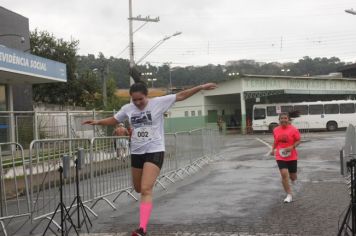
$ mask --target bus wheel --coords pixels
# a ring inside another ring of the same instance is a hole
[[[271,123],[269,126],[269,131],[272,132],[273,132],[273,130],[279,125],[276,123]]]
[[[328,131],[336,131],[338,127],[337,123],[334,121],[330,121],[327,123],[327,127],[326,127]]]

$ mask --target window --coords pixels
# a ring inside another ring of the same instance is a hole
[[[287,113],[293,111],[293,106],[281,106],[281,112],[283,113]]]
[[[339,105],[337,104],[328,104],[324,105],[325,114],[339,114]]]
[[[202,111],[200,110],[198,110],[198,116],[202,116]]]
[[[323,105],[310,105],[309,108],[309,114],[313,115],[322,114],[323,114]]]
[[[185,111],[184,115],[185,113],[185,117],[188,117],[189,116],[189,112],[187,111]]]
[[[266,114],[265,114],[266,112],[264,108],[256,108],[254,111],[254,120],[259,120],[264,119],[266,118]]]
[[[195,116],[195,111],[191,111],[191,116]]]
[[[296,105],[295,107],[294,105],[294,110],[299,112],[299,115],[308,115],[308,106],[306,105]]]
[[[355,113],[355,108],[354,104],[350,103],[346,104],[340,104],[340,113],[342,114],[346,114]]]
[[[276,112],[276,107],[274,106],[267,106],[267,116],[277,116],[278,114]]]

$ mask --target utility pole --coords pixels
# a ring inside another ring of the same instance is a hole
[[[159,17],[153,18],[148,17],[150,16],[144,17],[144,18],[140,15],[136,17],[132,17],[132,0],[129,0],[129,19],[128,17],[129,23],[129,42],[130,60],[130,68],[131,68],[135,65],[134,56],[134,52],[133,33],[133,21],[155,22],[159,22]],[[131,86],[134,82],[133,78],[130,77],[130,84]]]

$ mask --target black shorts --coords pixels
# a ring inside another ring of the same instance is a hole
[[[297,173],[297,160],[291,161],[285,161],[277,160],[277,162],[279,169],[288,169],[289,173]]]
[[[140,169],[144,169],[143,168],[145,162],[149,162],[154,164],[161,169],[163,164],[164,156],[164,152],[157,152],[153,153],[137,154],[131,154],[131,167]]]

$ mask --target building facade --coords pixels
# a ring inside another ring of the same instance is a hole
[[[261,103],[281,103],[311,101],[322,101],[348,99],[356,99],[356,79],[350,78],[344,78],[337,74],[324,76],[306,77],[285,76],[243,75],[231,80],[219,83],[217,89],[209,91],[203,91],[182,102],[177,102],[167,114],[166,129],[169,132],[174,132],[209,126],[216,127],[218,117],[222,117],[227,127],[239,127],[242,131],[246,131],[246,121],[252,118],[252,108],[254,104]]]

